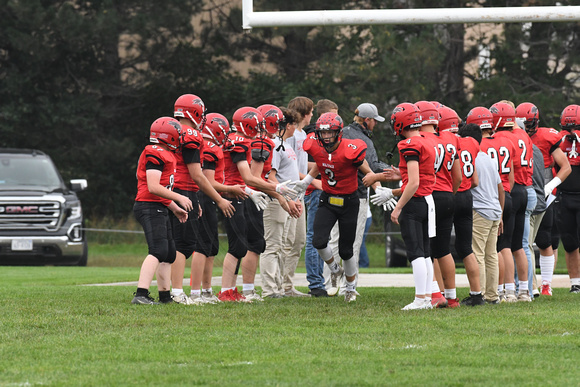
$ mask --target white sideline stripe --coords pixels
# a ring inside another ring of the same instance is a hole
[[[357,287],[414,287],[413,277],[412,274],[373,274],[361,273],[359,276]],[[569,276],[564,274],[553,275],[552,288],[566,288],[570,287]],[[307,287],[308,283],[305,273],[296,273],[293,280],[294,285],[300,287]],[[98,284],[88,284],[82,286],[137,286],[137,281],[129,282],[104,283]],[[456,288],[465,288],[469,287],[469,283],[465,274],[456,274]],[[221,286],[221,276],[212,277],[212,286]],[[259,274],[255,277],[255,285],[261,287],[261,278]],[[242,276],[238,275],[237,286],[242,286]],[[184,278],[184,285],[189,287],[189,278]],[[156,280],[151,284],[156,287]]]

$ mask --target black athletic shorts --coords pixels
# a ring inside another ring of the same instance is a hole
[[[511,249],[511,241],[513,233],[514,223],[514,217],[512,213],[512,199],[510,193],[506,192],[505,193],[504,209],[502,218],[503,222],[503,233],[498,236],[497,247],[498,252],[506,248]]]
[[[512,212],[514,219],[514,225],[511,243],[511,250],[514,252],[523,248],[523,239],[525,223],[525,213],[528,199],[526,186],[515,183],[511,193],[512,201]]]
[[[215,203],[212,199],[202,192],[201,191],[198,195],[199,200],[202,211],[202,215],[198,220],[198,224],[197,228],[198,234],[196,237],[195,247],[194,251],[202,254],[208,257],[213,257],[217,255],[219,250],[218,228],[217,207]]]
[[[226,218],[226,231],[228,239],[228,252],[236,258],[241,259],[245,256],[248,250],[255,253],[260,254],[265,250],[264,228],[263,219],[263,211],[258,210],[252,200],[248,199],[241,201],[231,198],[235,211],[231,218]]]
[[[134,213],[136,220],[140,223],[143,228],[148,247],[148,254],[153,256],[161,262],[174,263],[176,256],[176,250],[173,238],[171,223],[168,216],[168,211],[167,207],[160,203],[156,202],[143,202],[137,201],[134,205]]]
[[[580,193],[570,193],[562,192],[560,195],[560,203],[557,209],[557,222],[560,233],[562,243],[566,252],[572,252],[580,247],[580,239],[579,235],[580,229]]]
[[[400,228],[402,237],[405,243],[407,254],[407,259],[411,262],[417,258],[430,256],[430,247],[428,229],[428,206],[424,197],[412,197],[403,208],[399,217]]]
[[[432,258],[438,259],[450,254],[450,250],[451,234],[453,226],[453,219],[455,207],[454,196],[452,192],[434,191],[432,194],[435,204],[436,222],[436,236],[430,240]]]
[[[172,226],[176,250],[182,254],[188,259],[192,254],[195,248],[198,223],[199,207],[198,197],[196,192],[177,189],[174,189],[175,192],[187,197],[192,201],[193,209],[188,214],[188,218],[185,223],[181,223],[171,210],[169,212],[169,216]]]
[[[552,246],[552,230],[554,226],[555,210],[555,203],[553,203],[549,206],[548,206],[543,217],[537,232],[535,240],[536,245],[542,250]],[[559,242],[559,236],[558,238],[558,244]]]
[[[473,201],[472,194],[470,190],[455,193],[455,208],[453,217],[453,221],[455,232],[455,248],[460,259],[464,259],[473,252],[472,247],[473,214]]]
[[[324,249],[328,244],[331,231],[335,223],[338,221],[339,233],[339,239],[338,243],[340,259],[347,260],[352,258],[353,254],[353,246],[356,236],[356,228],[360,201],[356,191],[349,195],[332,195],[322,191],[319,201],[319,206],[314,219],[312,245],[317,249]]]

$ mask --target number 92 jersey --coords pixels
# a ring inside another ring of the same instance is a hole
[[[342,139],[338,147],[332,153],[328,153],[319,143],[313,133],[304,142],[303,149],[312,156],[318,168],[321,175],[323,191],[330,194],[339,195],[349,195],[356,191],[358,187],[358,181],[357,177],[358,167],[364,162],[367,148],[364,141],[356,139]]]

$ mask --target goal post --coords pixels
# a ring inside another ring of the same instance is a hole
[[[265,12],[254,12],[253,7],[253,0],[243,0],[243,28],[249,30],[253,28],[272,27],[327,26],[356,25],[387,24],[442,24],[465,23],[501,23],[550,22],[567,22],[580,20],[580,6],[544,6],[522,7],[437,8],[421,9],[385,9],[341,10],[289,11]]]

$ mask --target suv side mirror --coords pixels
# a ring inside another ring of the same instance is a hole
[[[86,179],[72,179],[71,181],[70,179],[71,190],[75,192],[79,192],[84,190],[87,188],[88,184]]]

